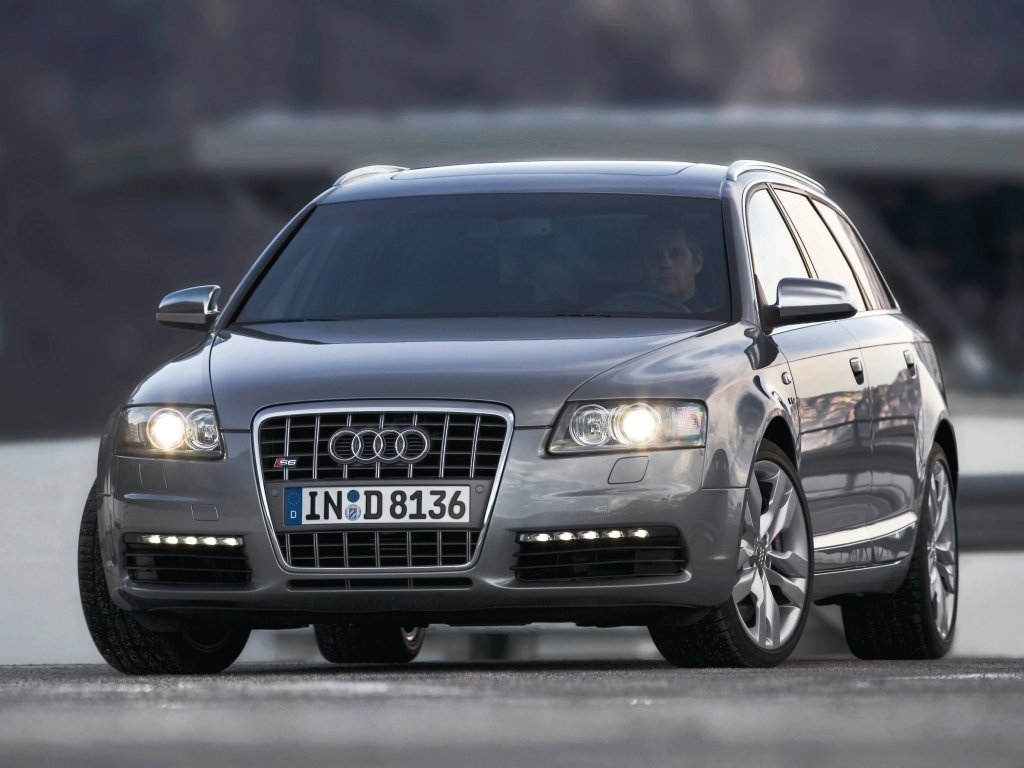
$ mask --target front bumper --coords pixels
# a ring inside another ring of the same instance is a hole
[[[113,600],[122,608],[141,615],[175,617],[211,614],[253,626],[288,626],[341,618],[404,623],[509,624],[536,621],[571,621],[598,625],[640,624],[679,617],[726,601],[735,580],[735,563],[744,489],[701,489],[704,460],[703,449],[649,451],[647,471],[638,482],[608,482],[618,461],[628,454],[551,457],[545,453],[546,429],[515,429],[492,508],[472,561],[467,566],[438,568],[294,569],[284,564],[268,526],[258,488],[250,433],[224,433],[227,459],[213,462],[111,457],[107,494],[100,499],[100,532],[107,578]],[[518,534],[523,531],[631,528],[671,525],[681,532],[688,560],[682,573],[669,576],[638,576],[571,582],[519,581],[513,572]],[[243,537],[252,575],[248,584],[228,587],[151,584],[132,581],[127,572],[124,540],[127,533]]]

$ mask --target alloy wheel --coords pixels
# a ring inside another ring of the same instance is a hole
[[[929,593],[936,629],[943,640],[947,639],[952,627],[957,591],[957,548],[953,510],[953,496],[949,473],[944,463],[937,460],[932,465],[929,480],[927,509],[929,516],[929,526],[927,544],[927,556],[929,583]]]
[[[774,651],[785,645],[799,626],[806,606],[810,563],[807,526],[800,496],[788,474],[773,460],[756,461],[744,507],[743,524],[737,566],[737,582],[733,590],[732,597],[741,621],[750,639],[762,650]]]

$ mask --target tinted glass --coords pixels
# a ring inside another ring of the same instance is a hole
[[[383,199],[322,205],[313,212],[253,290],[237,318],[242,323],[324,319],[530,315],[694,316],[725,320],[731,315],[720,201],[667,196],[587,194],[480,194]]]
[[[864,249],[856,233],[847,221],[829,206],[815,202],[815,207],[821,215],[848,258],[860,281],[869,304],[873,308],[891,308],[893,305],[888,292],[872,261]]]
[[[776,303],[778,282],[784,277],[809,277],[808,273],[797,247],[785,222],[767,190],[762,189],[755,192],[748,201],[747,214],[748,228],[755,274],[759,282],[766,302],[772,304]]]
[[[856,280],[851,269],[838,245],[806,196],[782,190],[776,191],[791,220],[820,279],[836,282],[846,287],[851,303],[859,310],[865,310],[865,305]]]

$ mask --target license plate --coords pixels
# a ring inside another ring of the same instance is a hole
[[[290,487],[285,489],[285,524],[289,526],[384,524],[402,523],[416,525],[427,525],[441,523],[470,524],[470,485],[432,485],[427,486],[400,486]]]

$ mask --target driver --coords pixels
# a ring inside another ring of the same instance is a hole
[[[643,252],[644,277],[647,289],[663,295],[684,309],[694,309],[686,305],[694,298],[697,276],[703,268],[703,253],[698,242],[684,231],[677,228],[660,227],[649,234],[645,241]]]

